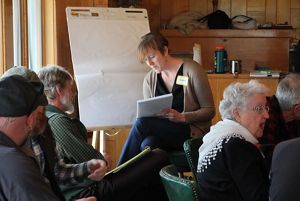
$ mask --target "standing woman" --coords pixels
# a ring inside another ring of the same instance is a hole
[[[119,162],[121,164],[138,154],[144,147],[148,146],[152,148],[161,148],[168,151],[173,150],[181,150],[183,146],[183,142],[192,136],[201,137],[208,132],[211,124],[211,120],[215,114],[214,105],[211,91],[206,74],[200,65],[193,60],[174,57],[169,54],[168,42],[162,35],[155,33],[149,33],[142,37],[141,41],[138,47],[138,55],[141,63],[146,63],[152,70],[145,76],[143,86],[143,95],[145,99],[170,93],[173,94],[172,108],[165,109],[156,117],[150,117],[138,118],[132,127],[127,140],[124,145]]]
[[[223,99],[220,103],[219,109],[223,120],[212,126],[209,133],[204,136],[203,143],[199,149],[199,157],[197,173],[200,201],[227,201],[231,200],[238,201],[268,201],[268,190],[269,186],[268,177],[268,172],[265,166],[263,155],[257,147],[258,139],[262,136],[265,122],[269,116],[268,113],[269,109],[267,105],[266,94],[267,88],[253,79],[247,83],[237,83],[229,85],[225,90],[223,95]]]

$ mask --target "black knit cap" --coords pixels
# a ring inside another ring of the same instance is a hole
[[[43,106],[47,105],[47,100],[44,94],[44,88],[42,83],[37,81],[29,81],[21,76],[19,75],[14,75],[5,77],[0,80],[0,117],[16,117],[28,115],[34,111],[38,106]]]

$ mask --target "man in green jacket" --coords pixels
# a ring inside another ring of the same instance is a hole
[[[40,79],[45,84],[45,91],[49,104],[46,108],[46,114],[48,121],[57,143],[60,156],[68,163],[81,163],[93,159],[98,159],[105,160],[104,156],[90,145],[87,141],[87,131],[84,125],[77,119],[70,118],[68,114],[74,112],[74,107],[73,103],[75,94],[73,77],[64,68],[57,66],[48,66],[41,69],[38,74]],[[90,192],[85,192],[94,195],[101,201],[137,201],[150,200],[161,201],[168,200],[158,174],[161,168],[169,163],[167,155],[164,151],[156,149],[152,151],[133,164],[122,170],[116,173],[110,174],[104,177],[101,181],[97,182],[86,181],[76,186],[65,185],[61,187],[66,197],[77,197],[75,189],[81,189],[89,185],[90,187]]]

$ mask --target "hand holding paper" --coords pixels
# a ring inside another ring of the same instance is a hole
[[[185,116],[181,113],[173,109],[163,109],[158,115],[158,116],[163,118],[167,118],[171,121],[176,122],[185,122]]]

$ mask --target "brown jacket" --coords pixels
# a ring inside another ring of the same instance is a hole
[[[183,70],[183,75],[189,77],[187,86],[184,86],[184,109],[183,113],[186,119],[186,122],[190,124],[191,130],[191,136],[201,136],[209,131],[211,124],[211,119],[215,116],[215,111],[213,99],[211,90],[206,73],[200,65],[194,61],[189,59],[184,59]],[[155,92],[157,80],[157,73],[152,70],[145,76],[143,86],[143,91],[144,99],[156,96],[155,95]]]

